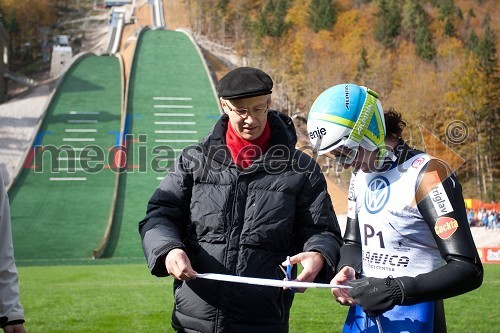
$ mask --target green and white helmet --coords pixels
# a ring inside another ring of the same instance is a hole
[[[366,87],[353,84],[340,84],[329,88],[320,94],[314,102],[308,116],[307,127],[310,141],[315,149],[322,155],[342,146],[356,151],[360,146],[370,151],[379,150],[379,159],[387,156],[385,141],[386,130],[382,105],[378,99],[378,94]]]

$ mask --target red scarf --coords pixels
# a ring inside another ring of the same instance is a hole
[[[226,143],[229,148],[230,152],[235,164],[243,168],[247,168],[249,166],[265,152],[268,148],[271,131],[267,121],[264,131],[257,139],[248,141],[240,137],[234,130],[230,122],[228,122],[228,129],[226,132]]]

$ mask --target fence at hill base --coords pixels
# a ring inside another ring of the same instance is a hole
[[[500,203],[494,202],[485,202],[480,200],[468,198],[465,198],[464,200],[466,208],[468,209],[472,209],[476,210],[480,209],[493,210],[499,211],[500,209]]]
[[[500,264],[500,247],[485,247],[483,248],[478,248],[478,252],[482,263],[496,264]]]

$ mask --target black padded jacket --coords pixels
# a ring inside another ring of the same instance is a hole
[[[190,258],[193,269],[199,273],[218,273],[260,278],[283,279],[283,274],[278,266],[289,255],[307,251],[320,252],[325,258],[325,266],[316,281],[327,282],[333,277],[341,242],[340,229],[327,191],[326,182],[317,163],[308,155],[295,148],[297,139],[295,129],[290,118],[276,111],[269,111],[268,120],[271,130],[271,141],[267,151],[247,169],[238,168],[234,163],[225,142],[225,134],[228,124],[228,117],[223,115],[208,136],[197,145],[184,149],[169,173],[156,190],[149,201],[146,218],[138,224],[144,251],[152,275],[167,276],[164,257],[173,248],[183,248]],[[188,281],[174,281],[175,306],[172,316],[172,327],[187,332],[287,332],[289,313],[293,299],[293,292],[278,288],[195,279]]]

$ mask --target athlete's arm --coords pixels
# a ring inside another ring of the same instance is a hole
[[[415,200],[418,208],[431,230],[440,252],[442,258],[446,261],[445,265],[431,272],[418,275],[414,277],[405,276],[396,278],[388,277],[384,279],[367,277],[349,283],[353,288],[349,290],[349,296],[362,306],[364,311],[371,316],[376,316],[392,308],[396,305],[409,305],[422,302],[443,299],[459,295],[472,290],[480,286],[483,278],[483,269],[467,221],[465,207],[460,185],[454,175],[449,172],[447,166],[442,162],[435,160],[431,160],[419,176],[418,186]]]
[[[346,228],[343,239],[343,244],[340,250],[340,259],[336,269],[339,271],[346,266],[352,267],[355,271],[357,276],[360,276],[362,269],[362,253],[361,238],[356,209],[356,197],[354,191],[354,183],[356,175],[355,173],[352,174],[350,183],[348,197],[348,211]]]
[[[448,298],[473,290],[481,285],[483,277],[483,269],[469,228],[461,186],[454,174],[450,173],[448,167],[441,161],[432,158],[425,169],[420,172],[416,199],[418,208],[431,230],[442,257],[446,261],[445,265],[431,272],[411,277],[400,277],[404,290],[403,304],[412,304],[424,301]]]
[[[348,202],[348,209],[346,229],[344,233],[343,244],[340,250],[340,259],[337,268],[337,272],[335,276],[331,281],[331,284],[341,285],[345,285],[350,281],[355,279],[361,275],[362,267],[362,255],[361,238],[359,228],[359,224],[356,211],[356,197],[354,191],[354,187],[355,173],[353,173],[349,187]],[[355,305],[354,299],[350,298],[346,289],[336,289],[332,289],[332,295],[339,304],[344,305],[351,306]]]
[[[361,238],[359,228],[359,224],[357,218],[349,218],[348,216],[345,233],[343,239],[343,244],[340,250],[340,258],[339,263],[337,267],[337,271],[340,271],[343,267],[347,266],[352,267],[355,271],[357,276],[361,275],[362,269],[362,255]]]

